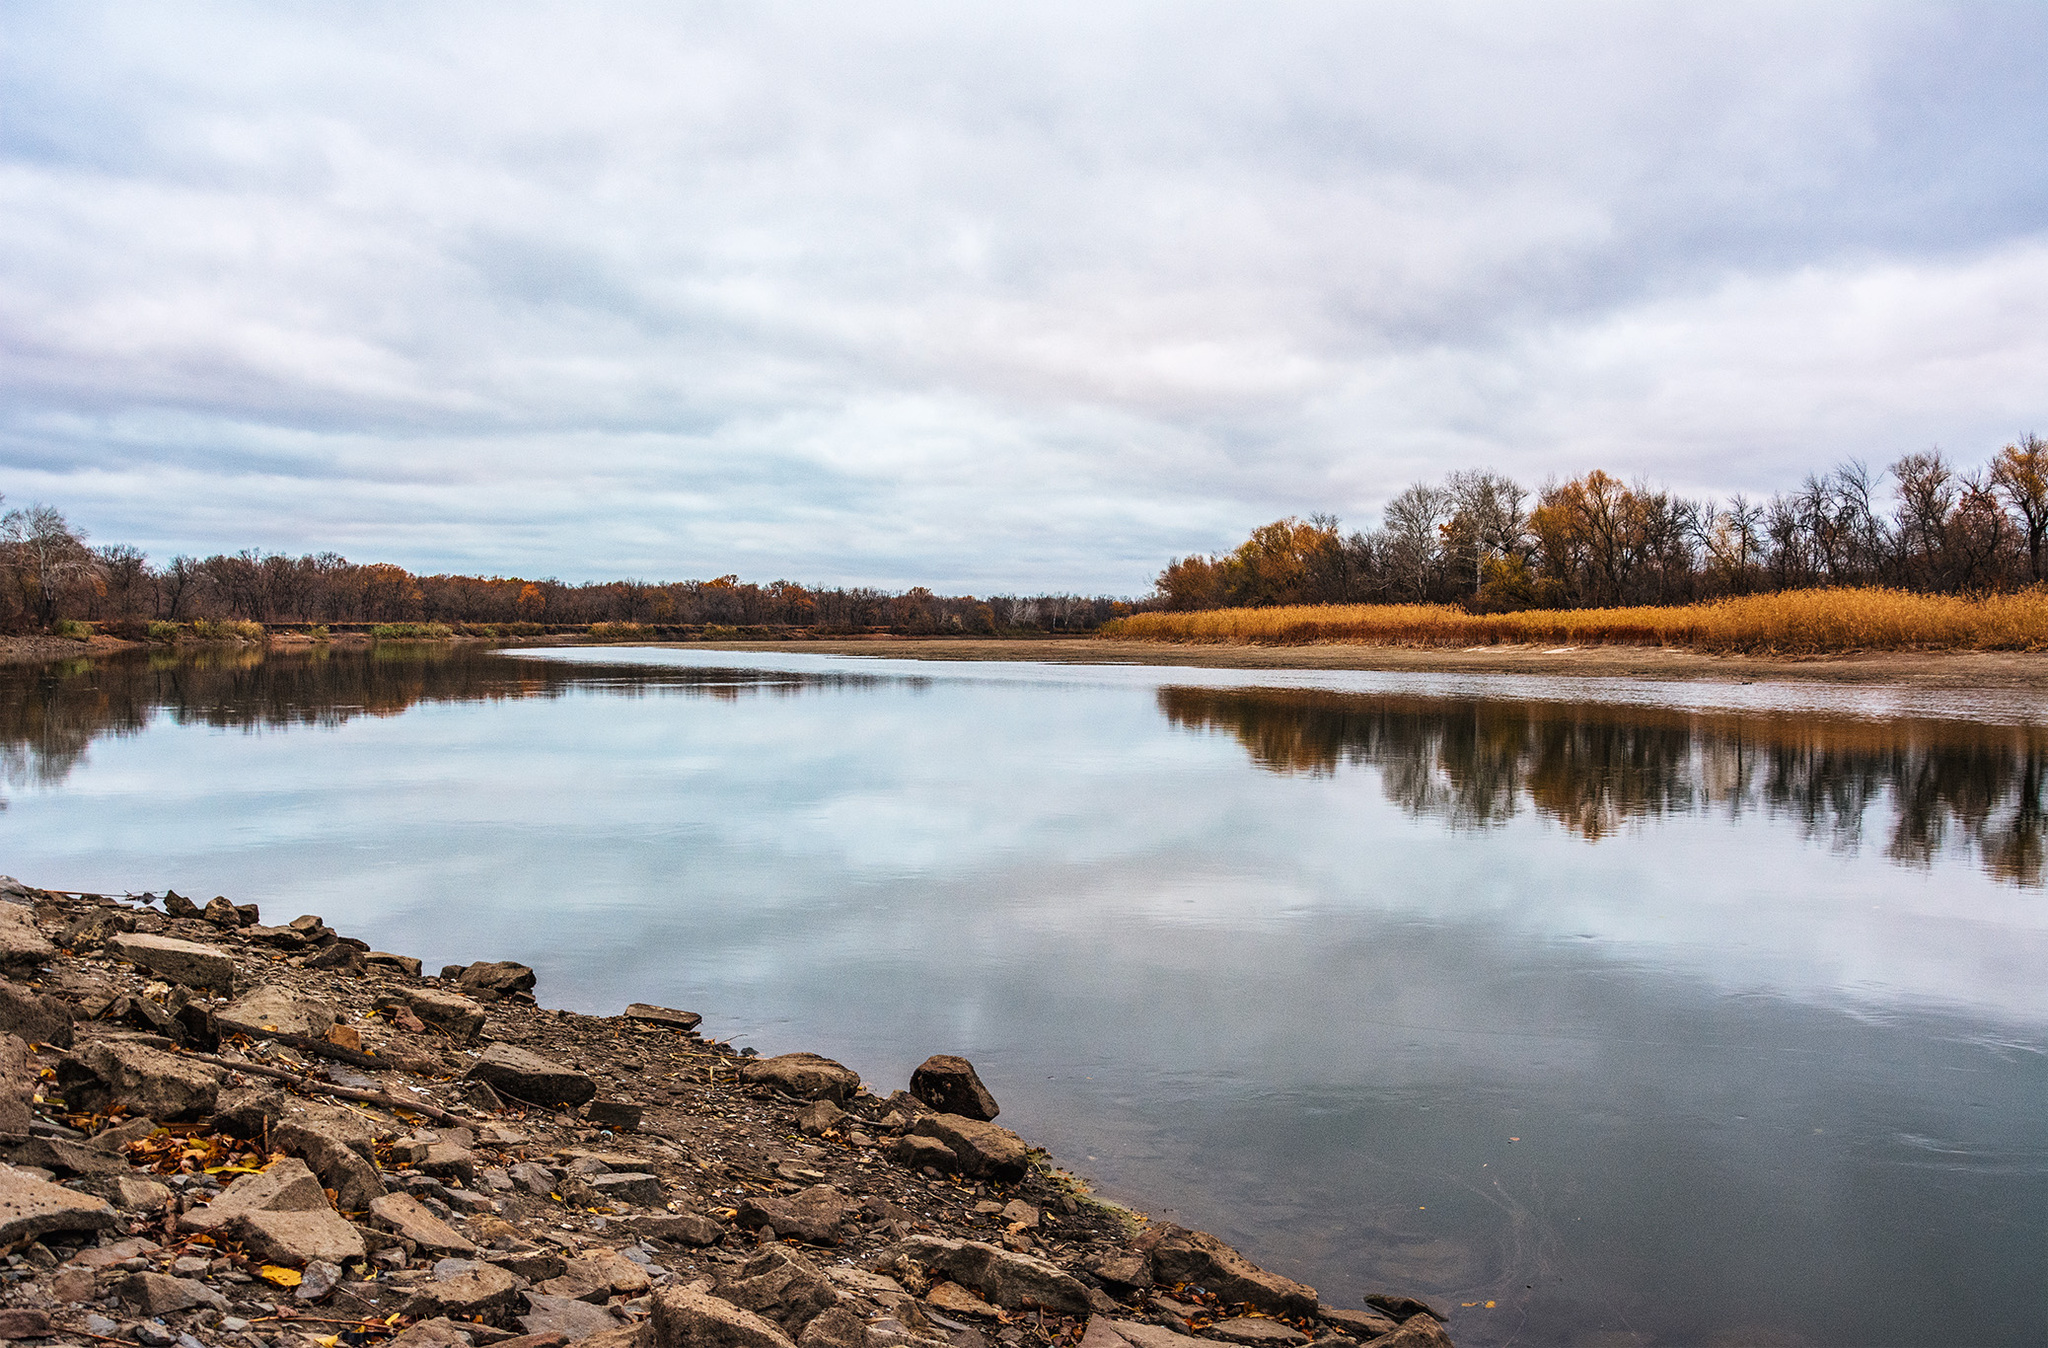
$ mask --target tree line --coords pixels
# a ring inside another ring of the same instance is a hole
[[[1291,517],[1262,526],[1231,553],[1178,557],[1156,578],[1159,606],[1173,610],[1330,603],[1438,602],[1485,611],[1685,603],[1728,596],[1840,585],[1885,585],[1929,593],[1988,593],[2034,585],[2048,572],[2048,442],[2032,434],[2004,447],[1983,467],[1965,471],[1937,449],[1905,455],[1879,472],[1853,459],[1770,498],[1688,499],[1639,481],[1628,484],[1600,470],[1531,491],[1502,474],[1484,470],[1452,472],[1442,482],[1413,484],[1388,502],[1379,528],[1345,534],[1334,516]]]
[[[389,563],[356,563],[330,552],[296,556],[253,549],[204,557],[177,556],[159,565],[127,544],[95,547],[52,506],[34,505],[0,514],[0,629],[16,632],[50,628],[65,620],[94,622],[118,631],[143,628],[151,621],[242,620],[271,624],[397,623],[408,622],[549,626],[624,623],[667,626],[800,627],[826,634],[884,629],[908,635],[1087,632],[1135,607],[1113,597],[1060,594],[986,596],[942,595],[920,586],[896,593],[872,587],[811,587],[780,580],[762,586],[733,576],[663,583],[623,580],[574,584],[548,579],[444,574],[418,575]]]

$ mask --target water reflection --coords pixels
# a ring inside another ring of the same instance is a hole
[[[1973,851],[1992,875],[2015,884],[2040,886],[2044,868],[2044,759],[2048,759],[2048,729],[1948,721],[1868,721],[1786,714],[1737,714],[1577,704],[1353,694],[1314,690],[1232,690],[1170,686],[1158,690],[1159,707],[1175,726],[1234,735],[1258,766],[1277,773],[1328,776],[1342,765],[1373,765],[1389,798],[1412,814],[1469,830],[1499,826],[1527,807],[1592,841],[1607,838],[1638,820],[1678,814],[1763,812],[1796,823],[1807,836],[1848,851],[1861,847],[1875,807],[1890,803],[1884,854],[1899,864],[1924,867],[1949,847]]]
[[[80,764],[96,738],[140,734],[159,714],[179,723],[252,730],[341,725],[361,716],[390,717],[422,704],[558,697],[573,689],[601,688],[628,698],[661,692],[729,701],[760,694],[787,696],[816,688],[873,684],[871,676],[841,673],[797,674],[758,670],[508,660],[476,647],[393,645],[364,650],[273,652],[245,648],[0,667],[0,780],[13,787],[56,786]]]

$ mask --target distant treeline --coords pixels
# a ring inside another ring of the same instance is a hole
[[[1175,611],[1310,604],[1455,603],[1480,612],[1686,603],[1723,597],[1830,586],[1884,586],[1926,593],[1988,593],[2024,587],[2048,577],[2048,442],[2030,434],[2000,451],[1983,468],[1965,472],[1937,450],[1906,455],[1878,473],[1856,460],[1807,477],[1799,489],[1756,502],[1738,494],[1727,501],[1685,499],[1639,481],[1630,485],[1599,470],[1534,492],[1492,471],[1464,471],[1405,489],[1386,506],[1381,528],[1345,535],[1334,517],[1288,518],[1263,526],[1230,554],[1176,558],[1157,578],[1158,606]]]
[[[919,587],[896,593],[873,588],[809,587],[786,581],[760,585],[733,577],[660,583],[624,580],[573,585],[550,579],[414,574],[397,565],[353,563],[331,552],[296,556],[250,550],[201,558],[178,556],[158,566],[130,545],[91,547],[56,508],[38,505],[0,515],[0,631],[43,629],[69,619],[140,628],[151,621],[242,620],[270,624],[386,623],[545,624],[552,626],[615,623],[673,626],[800,627],[823,633],[887,630],[907,635],[1089,632],[1142,606],[1101,595],[947,596]]]

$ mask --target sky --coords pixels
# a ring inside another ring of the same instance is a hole
[[[2048,419],[2048,5],[862,4],[0,5],[0,494],[57,505],[97,543],[130,542],[159,559],[247,547],[560,579],[742,577],[967,591],[1143,593],[1170,556],[1228,548],[1265,520],[1323,510],[1365,528],[1403,485],[1487,466],[1532,485],[1596,468],[1696,495],[1768,494],[1849,456],[1877,465],[1934,445],[1972,465]]]

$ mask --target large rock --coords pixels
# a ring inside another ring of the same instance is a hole
[[[0,1031],[15,1035],[28,1042],[48,1044],[60,1048],[70,1048],[74,1041],[73,1023],[74,1011],[70,1005],[53,997],[43,996],[10,981],[0,980]]]
[[[457,980],[462,989],[478,1000],[491,1001],[518,994],[530,994],[536,985],[536,974],[530,967],[510,961],[491,961],[467,965]]]
[[[216,1126],[238,1136],[267,1137],[270,1149],[304,1159],[325,1188],[334,1190],[343,1210],[361,1212],[386,1190],[375,1163],[374,1134],[362,1117],[348,1110],[286,1095],[276,1090],[260,1088],[225,1092],[217,1102]]]
[[[746,1082],[767,1084],[799,1098],[808,1100],[827,1099],[842,1104],[860,1088],[859,1074],[837,1062],[812,1053],[800,1052],[747,1062],[740,1069],[741,1079]]]
[[[858,1211],[859,1206],[830,1185],[818,1183],[785,1199],[766,1194],[750,1194],[738,1209],[737,1224],[746,1229],[772,1228],[779,1236],[795,1236],[810,1244],[825,1245],[837,1244],[845,1222]]]
[[[1356,1310],[1320,1305],[1316,1316],[1326,1324],[1335,1327],[1343,1334],[1362,1342],[1368,1341],[1389,1333],[1398,1327],[1399,1321],[1384,1314],[1370,1310]]]
[[[1191,1283],[1219,1296],[1225,1304],[1246,1303],[1269,1314],[1292,1318],[1315,1318],[1318,1307],[1315,1289],[1262,1269],[1213,1235],[1162,1223],[1143,1231],[1131,1244],[1131,1249],[1150,1256],[1154,1281],[1159,1284]]]
[[[1244,1316],[1217,1321],[1203,1331],[1205,1337],[1245,1348],[1298,1348],[1309,1343],[1309,1336],[1279,1320],[1258,1316]]]
[[[641,1003],[635,1003],[626,1007],[623,1013],[624,1018],[648,1024],[656,1025],[686,1033],[694,1032],[701,1023],[702,1017],[698,1013]]]
[[[189,987],[228,991],[232,989],[235,966],[233,956],[219,948],[176,938],[138,933],[115,936],[104,942],[107,954],[142,967],[169,981]]]
[[[588,1101],[596,1095],[596,1085],[587,1075],[549,1060],[527,1050],[503,1043],[494,1043],[485,1049],[468,1074],[470,1078],[484,1082],[500,1093],[523,1102],[557,1108],[572,1108]]]
[[[59,1083],[68,1106],[77,1112],[112,1113],[122,1109],[167,1123],[212,1114],[218,1097],[222,1075],[220,1069],[130,1040],[108,1039],[89,1044],[59,1070]]]
[[[993,1120],[999,1113],[999,1106],[980,1080],[972,1064],[966,1058],[950,1055],[933,1055],[917,1068],[911,1077],[910,1090],[918,1099],[940,1113],[960,1116],[984,1122]]]
[[[434,1279],[418,1285],[403,1308],[404,1314],[418,1318],[440,1317],[467,1318],[499,1311],[512,1305],[522,1289],[521,1280],[515,1275],[488,1263],[446,1259],[436,1266]]]
[[[63,949],[75,952],[98,950],[110,936],[136,930],[136,920],[132,914],[109,908],[95,908],[77,918],[56,939],[56,944]]]
[[[634,1295],[649,1290],[651,1280],[647,1270],[640,1265],[609,1250],[594,1250],[565,1261],[563,1272],[540,1284],[536,1290],[547,1295],[580,1300],[601,1305],[614,1295]]]
[[[362,1259],[367,1251],[360,1233],[331,1208],[317,1176],[298,1158],[275,1161],[266,1170],[239,1178],[211,1203],[180,1216],[179,1226],[223,1234],[242,1243],[252,1255],[272,1262],[301,1265],[317,1260],[338,1264]]]
[[[1063,1314],[1082,1315],[1089,1313],[1093,1304],[1087,1286],[1049,1262],[982,1243],[914,1235],[889,1248],[881,1260],[882,1266],[898,1265],[905,1260],[949,1278],[980,1293],[990,1303],[1008,1309],[1042,1309]]]
[[[958,1170],[966,1175],[1012,1182],[1022,1178],[1028,1165],[1029,1148],[1017,1134],[994,1124],[958,1115],[933,1114],[920,1117],[912,1126],[911,1135],[935,1138],[954,1154]]]
[[[56,954],[56,949],[36,927],[32,911],[24,905],[11,902],[0,902],[0,970],[18,976],[31,974]]]
[[[29,1175],[11,1166],[0,1165],[0,1246],[13,1248],[52,1232],[92,1232],[113,1229],[120,1219],[113,1208],[103,1201]]]
[[[483,1005],[471,998],[447,991],[421,987],[407,987],[394,994],[388,994],[377,999],[379,1007],[396,1002],[404,1005],[427,1027],[464,1043],[474,1043],[479,1037],[487,1020]]]
[[[715,1296],[686,1289],[669,1289],[656,1294],[652,1302],[653,1348],[794,1348],[793,1341],[772,1323],[747,1310]]]
[[[1196,1348],[1202,1341],[1155,1324],[1124,1320],[1103,1321],[1099,1317],[1091,1319],[1082,1343],[1088,1348],[1117,1348],[1114,1341],[1104,1342],[1103,1335],[1111,1334],[1132,1348]]]
[[[372,1200],[368,1206],[371,1221],[378,1227],[411,1243],[422,1253],[434,1256],[469,1256],[477,1254],[477,1247],[408,1193],[389,1193]]]
[[[37,1080],[37,1071],[31,1064],[28,1042],[15,1034],[0,1032],[0,1139],[11,1141],[28,1137],[34,1120],[33,1097]]]
[[[229,1310],[228,1298],[201,1282],[152,1272],[135,1272],[119,1283],[115,1290],[120,1299],[138,1313],[149,1316],[159,1316],[196,1307],[206,1307],[221,1311]]]
[[[626,1218],[616,1223],[636,1236],[657,1239],[688,1246],[699,1247],[718,1243],[725,1234],[725,1228],[715,1219],[696,1213],[656,1214]]]
[[[278,984],[262,984],[215,1013],[216,1022],[223,1031],[240,1031],[260,1038],[267,1033],[283,1033],[318,1039],[325,1037],[336,1022],[336,1013],[331,1005],[302,995]]]
[[[1371,1340],[1370,1348],[1453,1348],[1453,1341],[1442,1325],[1429,1315],[1418,1314],[1401,1323],[1399,1328],[1381,1337]]]
[[[768,1316],[793,1336],[820,1313],[839,1303],[841,1295],[813,1262],[779,1245],[764,1247],[718,1286],[719,1295],[739,1307]]]
[[[619,1321],[601,1307],[575,1298],[551,1295],[535,1290],[526,1293],[527,1313],[517,1316],[518,1325],[529,1335],[558,1334],[571,1341],[584,1340],[595,1334],[619,1328]]]

